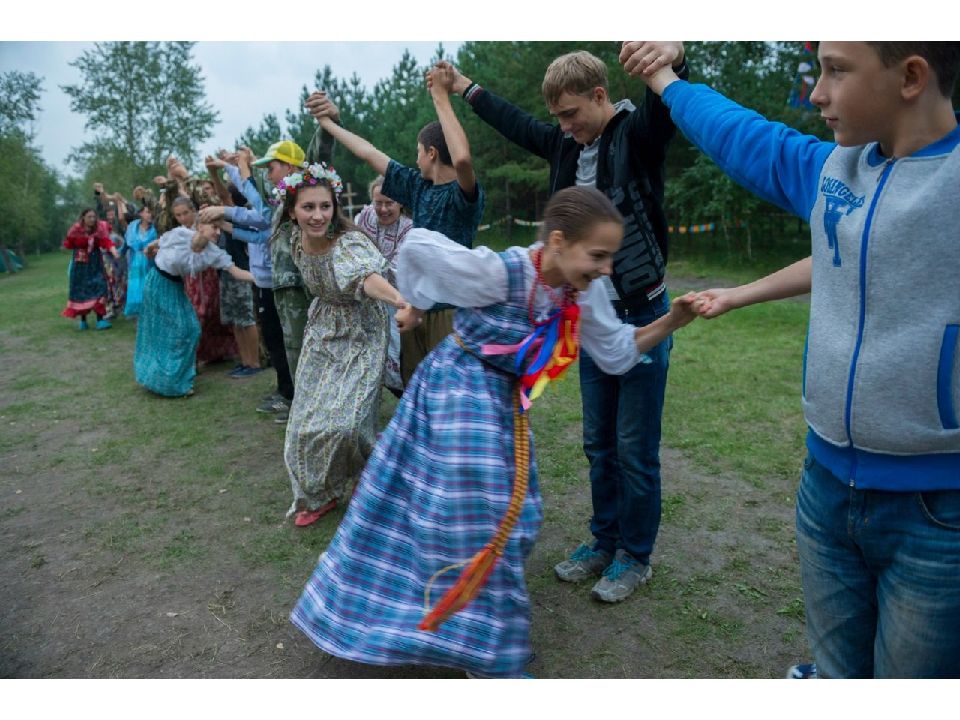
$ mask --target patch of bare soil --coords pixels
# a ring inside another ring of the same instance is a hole
[[[459,672],[441,668],[381,668],[348,663],[321,653],[289,623],[288,614],[341,514],[336,513],[304,531],[283,519],[290,495],[282,460],[282,428],[249,409],[270,386],[268,372],[230,393],[238,408],[226,410],[214,390],[223,380],[214,367],[201,377],[190,409],[215,419],[230,411],[218,440],[191,463],[142,439],[124,446],[124,427],[111,423],[111,405],[118,397],[145,404],[136,413],[137,437],[160,438],[171,431],[169,421],[151,416],[160,399],[141,397],[132,382],[105,399],[73,392],[74,376],[58,376],[76,350],[67,333],[42,356],[0,332],[4,357],[16,353],[22,362],[0,366],[0,598],[0,676],[11,678],[376,678],[463,677]],[[735,477],[704,475],[676,451],[663,449],[664,518],[654,558],[652,581],[619,606],[591,601],[590,586],[558,583],[551,569],[588,535],[590,503],[586,469],[576,490],[554,490],[549,477],[541,478],[546,514],[541,536],[528,565],[528,580],[533,606],[534,675],[541,678],[779,677],[786,666],[804,656],[793,540],[793,487],[758,488]],[[103,352],[129,363],[129,337],[104,340]],[[100,383],[94,363],[89,380]]]

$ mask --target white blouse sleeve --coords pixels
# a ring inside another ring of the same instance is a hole
[[[592,281],[587,290],[581,293],[578,301],[581,311],[580,339],[583,348],[597,364],[603,372],[613,375],[624,374],[640,362],[648,364],[653,361],[645,354],[638,351],[635,339],[635,326],[624,323],[617,317],[604,288],[599,280]]]
[[[225,269],[234,264],[228,253],[211,242],[200,252],[194,252],[191,247],[191,240],[195,232],[188,228],[179,227],[166,232],[160,239],[159,250],[155,262],[164,271],[174,275],[180,276],[196,274],[210,267]]]
[[[184,259],[188,267],[187,273],[196,274],[210,267],[220,269],[224,269],[228,268],[234,264],[230,255],[223,249],[211,242],[206,245],[203,250],[199,252],[194,252],[191,248]]]
[[[426,310],[438,302],[460,307],[483,307],[506,300],[508,295],[508,280],[506,267],[499,255],[485,246],[469,249],[452,241],[440,233],[414,227],[406,235],[397,255],[397,286],[402,296],[415,307]]]

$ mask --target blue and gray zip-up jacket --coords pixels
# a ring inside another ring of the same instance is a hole
[[[812,239],[812,295],[803,380],[803,409],[810,429],[806,443],[813,456],[839,477],[859,488],[893,491],[924,491],[960,488],[960,354],[957,347],[960,328],[960,126],[940,140],[905,158],[883,158],[876,143],[855,147],[841,147],[798,132],[745,109],[707,87],[681,81],[670,84],[662,95],[678,128],[732,178],[761,197],[810,222]]]

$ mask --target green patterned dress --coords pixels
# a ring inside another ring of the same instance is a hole
[[[371,241],[362,232],[345,233],[327,254],[317,255],[305,252],[297,236],[292,247],[292,255],[307,289],[315,296],[310,307],[295,379],[296,388],[286,432],[284,459],[291,481],[294,499],[288,516],[300,509],[315,510],[333,499],[346,500],[364,467],[375,441],[377,415],[388,340],[387,311],[383,302],[368,297],[363,290],[363,281],[372,273],[385,273],[387,263]]]

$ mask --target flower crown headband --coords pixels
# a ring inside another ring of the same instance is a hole
[[[316,186],[321,179],[326,179],[330,184],[335,195],[339,197],[343,189],[342,180],[332,166],[328,167],[325,163],[318,163],[310,164],[303,162],[301,171],[293,173],[285,177],[277,184],[272,193],[278,203],[282,203],[288,193],[294,194],[298,188],[305,186]]]

